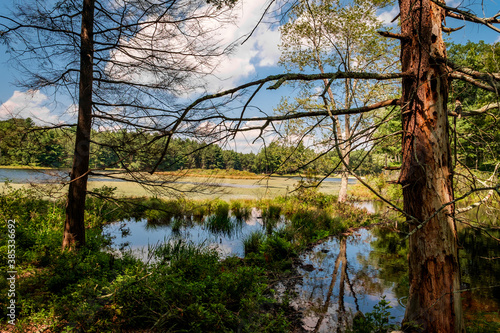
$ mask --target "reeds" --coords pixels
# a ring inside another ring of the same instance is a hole
[[[255,231],[257,232],[253,232],[245,238],[243,240],[244,252],[245,256],[246,256],[251,253],[258,253],[262,243],[263,243],[265,239],[265,235],[261,232],[259,231]]]

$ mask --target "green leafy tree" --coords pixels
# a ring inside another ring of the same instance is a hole
[[[395,44],[389,40],[380,36],[377,32],[381,25],[376,16],[376,10],[387,5],[389,1],[362,1],[319,0],[315,1],[302,1],[292,9],[289,22],[282,26],[281,62],[288,71],[296,69],[303,71],[313,70],[322,73],[337,69],[347,72],[375,71],[380,72],[393,69]],[[284,115],[302,110],[325,110],[347,109],[366,105],[394,90],[391,84],[370,82],[348,77],[338,81],[324,79],[321,86],[310,84],[302,85],[302,94],[294,102],[284,101],[278,110]],[[323,146],[323,152],[338,147],[335,151],[345,163],[337,164],[342,170],[341,175],[342,179],[338,201],[346,201],[351,151],[356,148],[356,142],[361,140],[359,133],[372,122],[368,114],[347,114],[328,117],[318,124],[315,120],[309,121],[303,119],[287,124],[287,136],[298,137],[301,141],[306,132],[310,136],[314,132],[320,141],[317,146]],[[366,141],[366,132],[363,136]]]
[[[500,114],[498,107],[481,110],[481,106],[496,106],[498,99],[494,92],[485,90],[460,81],[456,80],[452,83],[450,98],[452,104],[449,109],[457,109],[460,113],[460,119],[456,120],[454,130],[457,136],[454,148],[458,163],[470,168],[485,171],[493,171],[500,158],[500,132],[498,128],[498,121]],[[458,66],[485,73],[500,73],[500,43],[488,44],[481,41],[477,43],[469,42],[463,45],[457,44],[451,44],[449,48],[449,59]]]

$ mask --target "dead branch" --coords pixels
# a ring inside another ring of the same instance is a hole
[[[471,210],[476,207],[478,207],[489,200],[494,193],[494,189],[490,189],[487,193],[487,195],[481,199],[481,200],[466,207],[461,208],[455,210],[455,214],[458,214],[466,212]],[[492,174],[486,181],[482,181],[478,179],[477,180],[477,181],[487,188],[488,184],[488,183],[492,183],[497,171],[500,164],[499,162],[495,167],[495,168]]]
[[[378,31],[379,34],[384,37],[397,39],[401,40],[405,40],[409,39],[409,37],[401,34],[389,32],[390,31]]]
[[[453,18],[467,21],[475,23],[479,23],[484,25],[488,27],[497,32],[500,32],[500,29],[492,25],[494,24],[500,24],[500,19],[498,18],[498,14],[492,17],[488,18],[481,18],[475,15],[470,12],[453,7],[447,5],[437,0],[430,0],[437,5],[445,9],[446,11],[446,15]]]
[[[478,87],[488,91],[496,93],[498,91],[493,86],[485,84],[481,82],[466,74],[458,72],[459,71],[454,71],[449,74],[449,77],[453,79],[459,79],[467,82]]]
[[[465,25],[464,25],[462,26],[461,26],[457,28],[451,28],[443,26],[442,27],[442,31],[447,32],[445,33],[450,33],[458,31],[465,27]]]
[[[491,103],[479,108],[481,109],[466,111],[468,112],[463,112],[459,113],[455,111],[450,111],[449,110],[448,115],[456,117],[460,115],[463,117],[478,115],[484,114],[488,114],[493,116],[494,115],[488,112],[489,111],[495,109],[500,109],[500,103]]]

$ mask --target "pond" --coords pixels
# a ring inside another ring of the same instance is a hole
[[[0,182],[11,181],[14,183],[28,183],[32,182],[37,183],[44,183],[53,182],[68,181],[69,177],[70,169],[36,169],[22,168],[18,169],[14,168],[0,168]],[[257,188],[263,186],[264,184],[259,185],[253,184],[242,184],[226,182],[224,183],[217,183],[218,186],[227,187]],[[90,181],[104,182],[103,181],[123,182],[125,180],[106,177],[102,175],[96,174],[89,177]],[[302,179],[299,177],[273,176],[272,179],[288,181],[293,183]],[[329,177],[323,180],[328,183],[340,183],[341,178]],[[201,184],[194,181],[176,181],[176,183],[183,184]],[[349,185],[357,183],[356,179],[352,178],[348,180]],[[257,182],[255,179],[253,182]]]
[[[254,231],[264,231],[260,210],[253,209],[249,218],[243,221],[239,221],[235,218],[231,216],[231,222],[235,227],[227,232],[212,232],[204,225],[187,220],[183,220],[183,225],[177,228],[175,222],[168,225],[157,225],[148,223],[146,219],[142,219],[138,221],[130,220],[109,224],[104,227],[103,233],[108,234],[112,237],[116,248],[127,249],[135,256],[144,260],[148,260],[149,256],[148,249],[152,249],[164,242],[179,240],[180,239],[187,242],[191,242],[196,245],[204,245],[214,248],[224,257],[229,255],[244,256],[243,240]]]
[[[11,181],[14,183],[27,183],[31,182],[38,183],[43,183],[59,181],[65,181],[69,180],[69,170],[57,169],[24,169],[4,168],[0,168],[0,182]]]
[[[360,229],[349,235],[329,238],[300,256],[301,265],[297,268],[300,277],[294,284],[295,295],[290,304],[302,313],[304,329],[315,332],[343,331],[358,312],[367,313],[384,297],[389,303],[392,323],[400,323],[404,316],[406,299],[409,286],[407,268],[407,259],[408,249],[404,234],[396,232],[384,226],[370,229]],[[135,255],[148,261],[148,247],[153,248],[163,242],[181,239],[196,244],[216,248],[224,257],[229,255],[244,256],[243,241],[249,234],[255,231],[265,232],[260,210],[253,209],[250,217],[238,224],[234,217],[230,219],[237,226],[230,233],[212,232],[200,223],[184,223],[177,231],[173,224],[167,226],[150,225],[144,219],[136,222],[132,220],[112,224],[105,227],[104,232],[113,236],[115,246],[130,250]],[[500,248],[498,242],[476,230],[469,228],[461,228],[458,233],[462,249],[460,253],[463,287],[466,291],[462,293],[463,303],[467,318],[475,318],[482,313],[497,313],[500,309],[500,261],[490,259],[500,256]],[[368,210],[373,211],[379,206],[362,203]]]

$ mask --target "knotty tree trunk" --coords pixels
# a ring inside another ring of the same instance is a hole
[[[403,160],[399,182],[403,187],[404,211],[419,220],[409,222],[411,231],[428,219],[445,204],[453,200],[451,159],[447,118],[448,82],[446,68],[432,59],[436,56],[446,58],[446,52],[441,33],[441,25],[445,14],[443,10],[429,0],[399,0],[400,7],[402,39],[401,59],[403,72],[410,72],[412,76],[403,79],[402,103],[403,121]],[[453,216],[454,205],[448,205],[410,236],[409,269],[410,288],[409,297],[403,324],[418,324],[420,328],[407,329],[413,332],[464,332],[462,310],[459,290],[460,284],[456,229]]]
[[[73,164],[66,208],[66,216],[62,248],[77,248],[85,245],[85,225],[84,216],[89,164],[90,138],[92,122],[92,94],[93,72],[93,34],[94,12],[94,0],[84,0],[82,16],[80,65],[79,98],[78,119]]]

